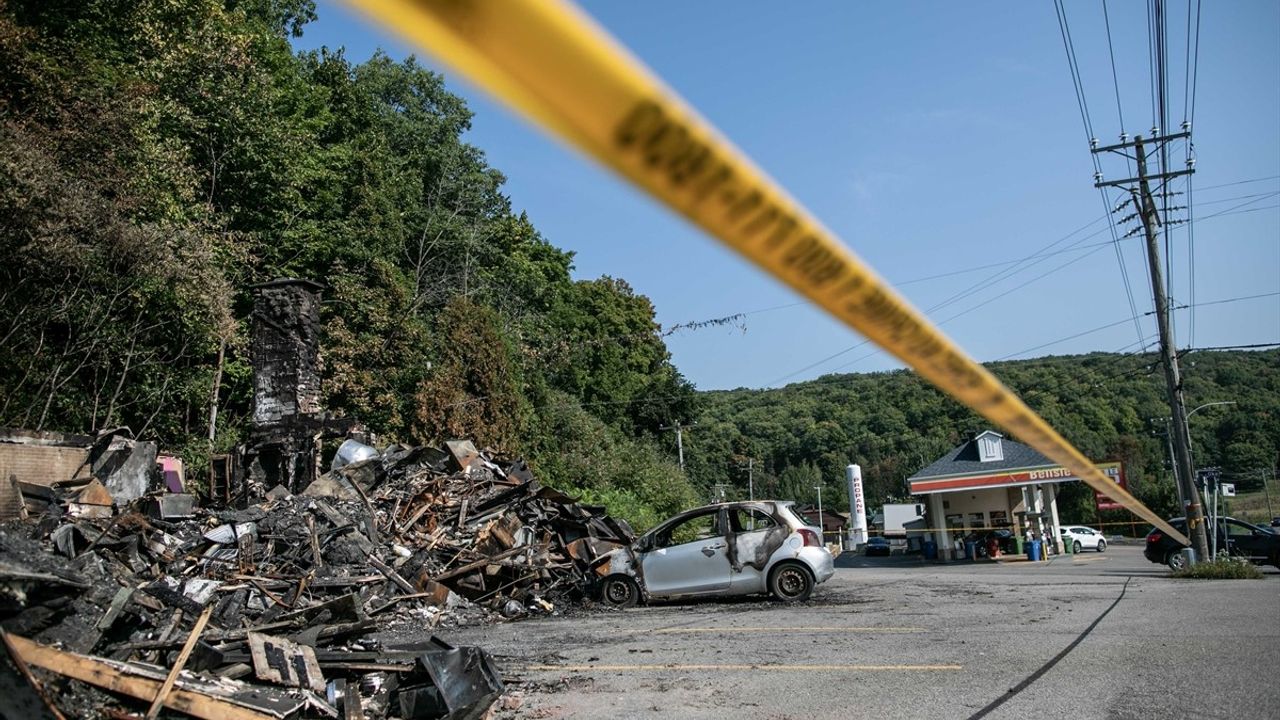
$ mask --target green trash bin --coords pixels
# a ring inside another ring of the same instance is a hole
[[[1025,554],[1024,542],[1023,538],[1019,536],[1015,536],[1015,554],[1020,555]]]
[[[1072,554],[1074,541],[1068,536],[1064,536],[1062,539],[1063,547],[1063,554]]]

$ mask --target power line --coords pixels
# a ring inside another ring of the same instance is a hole
[[[1186,352],[1222,351],[1229,350],[1258,349],[1280,347],[1280,342],[1274,342],[1272,343],[1261,343],[1223,346],[1205,347],[1189,348]]]
[[[1209,217],[1220,217],[1228,215],[1235,215],[1256,212],[1280,207],[1280,204],[1276,204],[1253,208],[1243,210],[1225,211],[1213,215]],[[1207,219],[1209,218],[1202,218],[1201,220]],[[1200,222],[1200,220],[1194,222]]]
[[[1083,241],[1101,234],[1100,230],[1085,236],[1065,248],[1049,251],[1054,246],[1095,224],[1107,216],[1102,216],[1052,242],[1037,252],[1019,259],[999,262],[897,282],[897,287],[989,269],[1014,265],[1013,272],[998,273],[930,307],[928,313],[959,301],[1010,277],[1018,271],[1016,266],[1035,260],[1026,270],[1044,259],[1072,252],[1097,249],[1118,242],[1110,241],[1080,246]],[[772,385],[800,374],[867,345],[869,341],[864,340],[764,384]],[[1199,219],[1204,220],[1236,213],[1237,209],[1266,198],[1276,197],[1280,192],[1269,192],[1208,201],[1203,204],[1214,204],[1249,198],[1257,199]],[[1092,254],[1090,252],[976,306],[940,322],[942,324],[968,313],[1048,275],[1058,271]],[[808,305],[804,300],[751,311],[744,311],[729,317],[745,316]],[[834,371],[847,367],[879,354],[878,351],[832,369]],[[1215,188],[1273,179],[1268,177],[1220,185]],[[674,326],[672,330],[698,325],[698,321]],[[1134,307],[1131,316],[1141,317]],[[1260,210],[1278,206],[1269,206]]]
[[[1113,45],[1106,0],[1102,0],[1107,41],[1114,88],[1119,122],[1119,125],[1123,132],[1125,127],[1117,73]]]
[[[1098,332],[1126,323],[1127,318],[1061,338],[996,359],[991,362],[997,362],[1009,359],[1030,352]],[[1280,296],[1280,292],[1274,292],[1245,296],[1241,296],[1217,300],[1198,304],[1202,307],[1205,306],[1223,304]],[[1260,345],[1232,346],[1236,348],[1246,348],[1267,347],[1271,344],[1264,344]],[[1188,305],[1177,309],[1183,309],[1196,306]],[[1143,341],[1151,339],[1147,338]]]
[[[1109,212],[1107,216],[1109,230],[1112,238],[1111,243],[1114,248],[1120,270],[1125,293],[1130,310],[1130,314],[1136,333],[1139,338],[1143,336],[1136,303],[1126,263],[1120,243],[1120,239],[1117,234],[1114,221]],[[1104,205],[1104,210],[1108,205],[1106,191],[1102,188],[1098,189]]]
[[[1079,109],[1088,140],[1094,137],[1092,126],[1074,49],[1070,34],[1066,13],[1061,0],[1054,0],[1061,35],[1068,60]]]
[[[1212,218],[1234,213],[1238,209],[1257,203],[1264,199],[1280,196],[1280,191],[1270,193],[1260,194],[1254,199],[1248,201],[1232,207],[1220,212],[1211,214],[1200,219],[1205,220]],[[1257,208],[1261,210],[1266,208]]]
[[[1104,329],[1128,322],[1128,318],[1114,322],[1102,327],[1050,342],[1037,347],[1015,353],[1017,355],[1037,349],[1062,342],[1076,337],[1098,332]],[[1211,305],[1223,304],[1277,296],[1280,292],[1254,295],[1229,298],[1199,304],[1200,307]],[[832,372],[857,363],[879,354],[880,350],[861,357],[851,362],[833,369]],[[1142,344],[1144,348],[1150,345],[1151,336],[1138,339],[1138,343],[1131,343],[1124,348],[1137,344]],[[1012,356],[1008,356],[989,362],[997,362],[1007,359]],[[868,344],[865,342],[856,347]],[[940,325],[948,321],[941,321]],[[1184,305],[1181,309],[1188,307]]]
[[[1196,123],[1196,87],[1199,76],[1199,12],[1201,12],[1201,0],[1196,0],[1196,49],[1192,55],[1192,103],[1192,110],[1187,120],[1193,127]],[[1187,0],[1187,11],[1188,19],[1190,16],[1190,0]]]
[[[1055,0],[1055,7],[1068,61],[1086,134],[1086,139],[1092,148],[1097,143],[1089,115],[1080,72],[1064,6],[1059,0]],[[1107,220],[1121,274],[1122,282],[1136,334],[1141,339],[1142,332],[1135,300],[1125,258],[1119,246],[1119,238],[1109,211],[1112,203],[1107,196],[1106,190],[1099,188],[1099,194]],[[1105,0],[1103,0],[1104,18],[1107,30],[1107,38],[1118,113],[1122,132],[1121,139],[1125,140],[1122,106],[1120,97],[1107,9]],[[1101,177],[1101,163],[1096,156],[1091,155],[1096,180]]]
[[[1071,260],[982,302],[938,322],[938,326],[944,325],[963,316],[971,313],[1014,292],[1023,288],[1075,263],[1080,261],[1097,252],[1101,247]],[[880,351],[876,351],[832,370],[843,368],[874,356]],[[855,347],[866,345],[868,340]]]
[[[1151,124],[1156,124],[1156,38],[1152,33],[1156,31],[1152,16],[1155,12],[1152,7],[1156,0],[1147,0],[1147,75],[1148,81],[1151,86]]]
[[[1280,179],[1280,175],[1273,175],[1264,177],[1249,179],[1226,183],[1202,187],[1201,191],[1241,185]]]
[[[1102,248],[1099,247],[1080,256],[1072,259],[1052,269],[976,305],[949,317],[938,324],[944,324],[974,311],[1029,285],[1071,265],[1081,261],[1094,254]]]
[[[1047,256],[1042,257],[1043,253],[1097,223],[1097,218],[1047,245],[1034,253],[1013,262],[1014,268],[996,273],[948,298],[933,305],[925,310],[926,315],[970,296],[1018,272],[1017,266],[1035,260],[1029,267],[1037,264]],[[865,346],[870,342],[863,340],[802,368],[765,383],[767,385],[772,385],[800,374],[831,360]],[[1100,231],[1076,240],[1075,245],[1100,233]],[[853,361],[859,362],[866,357]],[[848,367],[848,363],[839,367]]]
[[[1189,129],[1194,125],[1195,78],[1198,74],[1198,51],[1200,20],[1200,0],[1195,0],[1196,9],[1195,18],[1195,46],[1192,50],[1192,0],[1187,0],[1186,41],[1186,59],[1184,69],[1184,102],[1183,127]],[[1187,235],[1189,266],[1189,285],[1190,301],[1194,304],[1196,300],[1196,257],[1193,188],[1193,177],[1187,176],[1187,200],[1188,224]],[[1195,345],[1196,314],[1192,312],[1189,319],[1189,345]],[[1194,162],[1194,145],[1188,138],[1185,161],[1189,168]]]
[[[1213,301],[1199,303],[1196,305],[1186,307],[1203,307],[1237,302],[1249,300],[1266,298],[1280,296],[1280,291],[1246,296],[1241,296]]]
[[[993,360],[993,362],[998,362],[1014,358],[1020,355],[1064,342],[1082,337],[1109,329],[1128,322],[1129,318],[1124,319],[1106,324],[1095,328],[1077,333],[1013,353]]]
[[[1032,260],[1037,261],[1022,269],[1029,269],[1044,259],[1070,252],[1089,250],[1091,251],[1011,289],[959,314],[938,322],[941,325],[988,304],[1091,255],[1102,247],[1114,244],[1110,241],[1087,245],[1079,244],[1102,233],[1102,229],[1080,238],[1067,247],[1048,252],[1054,246],[1097,223],[1100,217],[1045,246],[1035,253],[1016,260],[990,264],[964,270],[895,283],[900,286],[963,273],[1009,265],[1020,265]],[[998,273],[927,309],[926,314],[959,301],[1010,277],[1014,274]],[[794,371],[765,383],[766,387],[786,380],[868,345],[870,341],[863,340]],[[1253,202],[1280,195],[1279,191],[1209,201],[1204,204],[1228,202],[1236,199],[1247,198],[1257,198]],[[827,372],[832,372],[849,367],[877,355],[877,351],[836,367]],[[1251,203],[1243,203],[1227,210],[1200,219],[1200,221],[1233,213],[1239,208]],[[1144,336],[1139,332],[1139,340]],[[1141,316],[1133,310],[1134,315]]]
[[[1052,243],[1033,255],[1017,259],[1002,261],[906,280],[893,282],[899,287],[990,269],[1019,264],[1037,257],[1051,257],[1077,251],[1110,245],[1114,241],[1106,241],[1098,243],[1085,245],[1074,244],[1062,249],[1046,251],[1058,242]],[[1251,198],[1267,198],[1279,196],[1279,192],[1259,193],[1212,200],[1202,202],[1203,205],[1217,204]],[[750,311],[739,313],[745,315],[810,304],[803,301],[757,311]],[[1070,234],[1072,235],[1105,219],[1104,214]],[[1080,239],[1082,241],[1100,235],[1100,230]],[[1230,183],[1226,185],[1210,186],[1217,188],[1241,183]],[[1217,217],[1230,212],[1228,210],[1210,217]],[[1207,190],[1212,188],[1206,187],[1201,190]]]

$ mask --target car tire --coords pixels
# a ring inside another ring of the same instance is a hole
[[[778,565],[770,572],[768,587],[772,596],[781,602],[802,602],[810,598],[814,585],[814,580],[807,568],[797,562],[787,562]]]
[[[637,583],[630,577],[623,575],[612,575],[605,579],[601,588],[601,601],[605,604],[619,608],[630,608],[636,606],[639,600],[640,592]]]
[[[1081,543],[1077,540],[1078,541],[1073,541],[1073,545],[1072,549],[1074,554],[1080,554],[1082,547]]]
[[[1179,549],[1177,550],[1170,550],[1165,557],[1165,564],[1172,570],[1176,572],[1186,568],[1186,559]]]
[[[1096,549],[1099,553],[1105,552],[1106,548],[1106,540],[1099,539]]]

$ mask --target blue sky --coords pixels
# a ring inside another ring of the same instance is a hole
[[[655,0],[648,2],[584,2],[583,7],[979,361],[1098,351],[1132,352],[1155,342],[1151,290],[1138,237],[1112,242],[1053,2],[764,3]],[[678,332],[667,339],[676,365],[701,389],[778,386],[836,372],[870,372],[901,365],[675,215],[601,168],[532,128],[478,90],[446,72],[449,87],[466,98],[476,115],[469,137],[509,179],[505,190],[550,242],[576,253],[575,277],[619,276],[653,300],[663,326],[746,313],[737,327]],[[1193,233],[1178,225],[1170,239],[1174,303],[1197,307],[1176,312],[1177,343],[1182,349],[1280,342],[1280,3],[1267,0],[1202,4],[1194,100]],[[1066,2],[1067,18],[1093,132],[1102,145],[1117,142],[1120,131],[1148,136],[1153,123],[1146,3],[1107,2],[1115,62],[1114,82],[1102,2]],[[416,53],[430,68],[442,66],[336,1],[319,0],[318,15],[295,47],[345,47],[349,59],[360,62],[379,48],[396,58]],[[1191,115],[1187,54],[1187,2],[1169,1],[1168,110],[1172,130]],[[1102,159],[1106,178],[1128,177],[1123,158]],[[1183,169],[1186,147],[1170,145],[1170,169]]]

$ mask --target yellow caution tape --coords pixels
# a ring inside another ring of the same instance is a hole
[[[347,0],[435,56],[542,127],[621,174],[906,363],[945,392],[1073,472],[1079,478],[1181,542],[1189,540],[1101,472],[1006,387],[944,335],[798,203],[590,19],[563,0]]]

